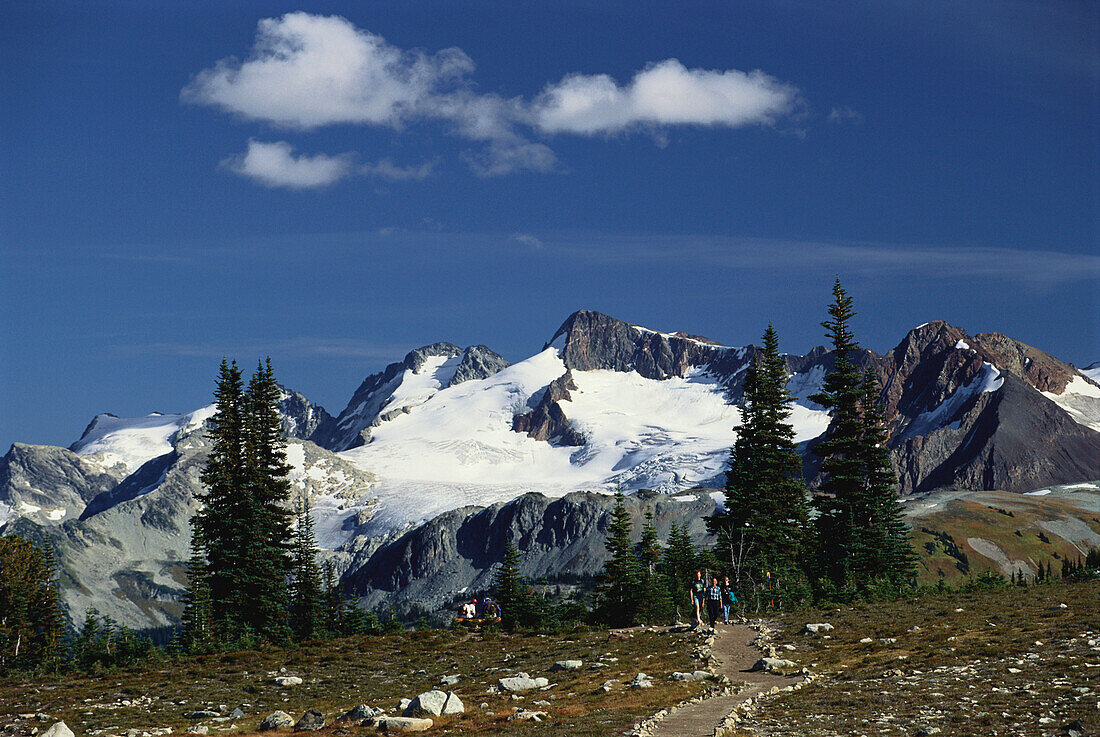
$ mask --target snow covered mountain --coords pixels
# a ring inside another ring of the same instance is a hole
[[[726,347],[692,334],[663,333],[588,311],[571,314],[539,352],[512,365],[483,345],[464,348],[441,342],[410,352],[405,358],[366,378],[335,419],[302,395],[285,389],[282,406],[295,492],[312,497],[320,543],[349,580],[369,582],[374,589],[387,580],[379,568],[401,548],[397,539],[423,540],[410,533],[432,519],[439,529],[473,529],[463,525],[473,508],[493,508],[533,491],[552,501],[573,492],[651,489],[660,493],[720,484],[738,420],[744,374],[757,353],[757,347]],[[176,621],[199,470],[208,451],[204,423],[214,409],[208,406],[183,415],[154,414],[140,419],[98,415],[70,448],[16,444],[0,462],[0,530],[45,537],[55,546],[72,585],[64,598],[74,618],[92,604],[130,626]],[[904,495],[941,488],[1027,490],[1100,478],[1100,388],[1093,377],[1037,349],[998,334],[972,335],[938,320],[913,329],[890,353],[859,352],[856,362],[878,373],[891,432],[890,443]],[[819,390],[834,357],[822,347],[804,356],[787,355],[796,439],[809,448],[828,426],[828,415],[808,397]],[[581,529],[580,517],[550,521],[543,533],[568,548],[569,530]],[[583,516],[590,532],[598,504],[528,505]],[[447,547],[417,549],[433,570],[447,569]],[[388,597],[417,591],[406,570]],[[806,454],[806,478],[814,482],[817,471],[813,454]],[[560,554],[546,551],[547,566]]]

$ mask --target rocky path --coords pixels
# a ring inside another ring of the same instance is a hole
[[[745,625],[718,625],[713,651],[716,662],[716,671],[733,681],[747,683],[746,687],[736,694],[714,697],[678,710],[657,723],[652,733],[653,737],[713,737],[718,724],[740,703],[775,686],[783,687],[794,683],[797,679],[750,670],[756,661],[762,657],[762,653],[752,644],[758,633]]]

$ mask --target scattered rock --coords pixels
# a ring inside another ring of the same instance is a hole
[[[190,734],[203,735],[208,735],[209,731],[209,727],[202,725],[194,725],[187,728],[186,733]]]
[[[820,634],[826,632],[830,632],[834,630],[834,626],[829,623],[809,623],[804,626],[803,633],[808,634]]]
[[[374,709],[365,704],[360,704],[350,710],[335,721],[339,722],[348,721],[354,724],[360,724],[365,721],[373,718],[384,713],[381,709]]]
[[[377,719],[377,725],[379,729],[383,731],[408,732],[422,732],[432,728],[434,723],[432,719],[427,718],[385,716]]]
[[[686,672],[675,672],[671,675],[671,679],[675,681],[691,681],[706,680],[712,677],[712,674],[706,671],[696,670],[690,673]]]
[[[508,718],[508,721],[527,721],[540,722],[548,718],[548,714],[543,711],[535,711],[523,710],[515,713]]]
[[[192,720],[199,720],[215,718],[220,716],[219,712],[211,710],[198,710],[185,714],[185,717]]]
[[[644,673],[638,673],[630,684],[631,688],[648,688],[653,687],[652,680]]]
[[[306,731],[317,731],[321,729],[325,726],[325,720],[323,715],[318,709],[308,709],[293,727],[293,731],[297,732]]]
[[[515,677],[511,677],[499,679],[497,685],[502,690],[510,692],[518,692],[540,688],[550,685],[548,679],[544,678],[531,678],[524,674],[520,674]]]
[[[60,721],[55,723],[40,736],[43,737],[75,737],[73,731],[68,727],[64,721]]]
[[[441,677],[440,684],[443,685],[454,685],[458,683],[460,679],[460,675],[454,674],[456,675],[445,675]]]
[[[287,727],[292,727],[295,723],[293,718],[284,711],[277,710],[263,719],[259,726],[259,731],[269,731]]]
[[[411,717],[440,716],[447,699],[447,693],[437,690],[432,690],[420,694],[413,698],[408,705],[402,711],[402,716]]]
[[[790,671],[796,669],[797,665],[792,661],[778,658],[766,657],[757,661],[754,665],[751,670],[756,671],[764,671],[774,674],[785,675]]]
[[[294,676],[279,676],[274,679],[275,684],[280,687],[287,687],[300,685],[304,682],[300,677]]]
[[[600,686],[600,690],[606,693],[611,691],[614,685],[618,681],[615,679],[611,679],[606,681]]]
[[[554,663],[550,670],[552,671],[573,670],[579,669],[583,666],[583,662],[580,660],[562,660]]]
[[[239,719],[244,717],[245,715],[244,711],[241,708],[237,707],[229,715],[229,719]]]
[[[864,644],[868,644],[873,643],[873,639],[869,637],[864,637],[859,640],[859,643]]]
[[[442,714],[460,714],[465,712],[465,707],[458,695],[453,692],[447,692],[447,699],[443,707]]]

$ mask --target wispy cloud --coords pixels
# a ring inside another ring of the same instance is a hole
[[[827,121],[831,123],[838,124],[846,123],[861,124],[864,120],[863,114],[856,110],[846,106],[834,106],[830,111],[827,117]]]
[[[690,69],[674,58],[650,63],[622,85],[606,74],[573,74],[547,86],[533,99],[509,98],[476,90],[473,60],[458,47],[434,52],[401,49],[344,18],[297,12],[259,21],[254,45],[246,59],[227,58],[198,73],[181,92],[183,102],[212,106],[239,117],[299,131],[340,124],[387,127],[396,131],[419,122],[442,123],[444,132],[482,145],[463,157],[475,174],[492,177],[522,170],[548,172],[556,169],[556,156],[549,146],[531,137],[561,134],[587,135],[619,133],[637,129],[650,130],[661,141],[663,128],[682,125],[728,127],[771,124],[799,107],[798,89],[761,71]],[[248,153],[234,160],[235,170],[269,186],[322,186],[301,181],[333,183],[350,173],[342,157],[292,157],[290,149],[268,148],[250,162]]]
[[[403,166],[396,164],[389,158],[384,158],[374,163],[362,165],[359,169],[360,174],[395,181],[421,181],[432,176],[438,163],[438,159],[427,161],[418,165]]]
[[[295,155],[292,145],[283,141],[268,143],[250,139],[246,152],[223,159],[221,165],[242,176],[252,179],[261,185],[274,188],[307,189],[328,186],[348,176],[352,169],[350,154],[331,156],[324,154],[308,155]]]
[[[510,241],[524,245],[534,250],[540,250],[544,248],[544,244],[542,240],[533,235],[525,233],[513,233],[510,238]]]
[[[268,355],[287,357],[304,357],[393,360],[402,356],[407,352],[409,346],[381,344],[350,338],[330,338],[310,336],[267,340],[259,339],[239,341],[178,342],[172,341],[114,345],[113,349],[125,355],[142,355],[153,354],[185,357],[218,358],[230,356],[241,358]]]

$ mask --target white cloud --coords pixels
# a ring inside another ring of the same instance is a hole
[[[396,181],[419,181],[429,178],[434,172],[438,160],[427,161],[419,165],[400,166],[396,164],[389,158],[384,158],[372,164],[365,164],[358,169],[361,174]]]
[[[283,141],[267,143],[250,139],[246,152],[222,160],[222,165],[243,176],[248,177],[265,186],[305,189],[327,186],[348,176],[351,171],[351,155],[330,156],[323,154],[295,156],[291,145]]]
[[[533,235],[525,233],[513,233],[509,240],[529,247],[534,250],[540,250],[544,248],[544,244],[541,239]]]
[[[793,110],[797,100],[797,90],[759,71],[753,71],[688,69],[676,59],[669,59],[651,65],[636,74],[630,84],[621,87],[608,75],[572,75],[546,88],[533,105],[534,120],[540,129],[553,133],[566,132],[585,135],[616,132],[641,125],[661,126],[690,125],[736,127],[754,124],[769,124]]]
[[[248,60],[225,59],[196,75],[180,94],[184,101],[215,106],[232,113],[286,127],[309,129],[331,124],[349,123],[399,126],[405,119],[422,114],[430,99],[440,87],[459,80],[473,70],[473,63],[460,49],[446,49],[432,56],[422,51],[404,51],[386,43],[383,37],[361,30],[342,17],[313,15],[298,12],[260,21],[255,43]]]
[[[339,124],[382,126],[397,129],[416,122],[435,121],[450,135],[485,144],[482,149],[463,155],[469,166],[479,176],[495,176],[522,170],[545,172],[556,169],[556,156],[546,144],[530,140],[531,135],[614,133],[644,126],[660,134],[661,128],[677,125],[737,127],[756,124],[769,125],[798,107],[798,90],[759,71],[689,69],[673,58],[648,65],[623,87],[607,75],[569,75],[531,100],[477,92],[472,81],[474,62],[461,50],[453,47],[431,54],[423,50],[404,50],[338,16],[321,16],[297,12],[259,21],[254,45],[246,59],[227,58],[198,73],[181,92],[182,101],[216,107],[239,117],[303,131]],[[288,150],[267,149],[266,168],[255,173],[247,166],[254,147],[275,144],[250,144],[249,151],[234,168],[271,186],[320,186],[350,173],[341,157],[292,158]],[[396,167],[384,159],[360,172],[395,179],[423,179],[431,170]]]

